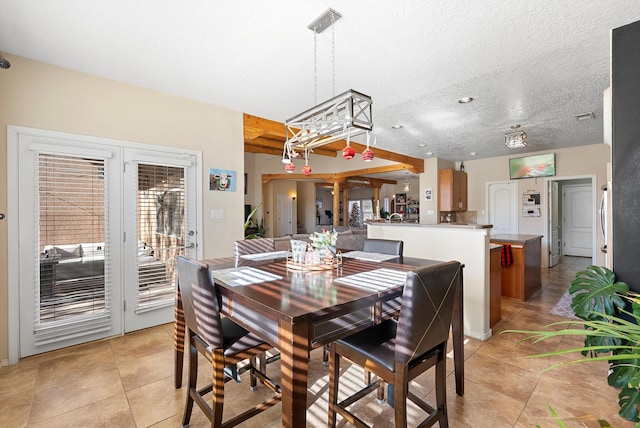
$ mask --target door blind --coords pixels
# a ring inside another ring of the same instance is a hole
[[[38,153],[36,157],[36,179],[37,211],[35,229],[38,242],[35,246],[36,281],[35,316],[34,324],[37,343],[47,343],[110,328],[110,265],[109,260],[107,208],[108,181],[105,177],[107,165],[105,158],[81,157],[63,154]]]
[[[175,258],[184,254],[185,217],[185,168],[161,165],[138,163],[138,186],[137,191],[138,213],[138,258],[137,263],[138,269],[137,312],[152,310],[159,306],[173,305],[175,294]]]

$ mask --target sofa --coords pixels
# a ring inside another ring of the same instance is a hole
[[[41,290],[46,294],[51,294],[53,285],[68,281],[75,281],[103,277],[104,271],[105,246],[103,242],[97,243],[85,243],[61,245],[54,246],[50,245],[45,246],[40,256],[40,280]],[[143,283],[149,282],[151,277],[154,281],[162,282],[166,281],[165,264],[154,257],[151,248],[141,244],[138,248],[138,264],[141,271],[145,270]],[[103,284],[98,280],[97,285]]]
[[[335,227],[331,226],[316,226],[316,232],[321,232],[324,230],[335,230],[338,232],[336,248],[343,251],[350,251],[355,250],[362,251],[364,247],[364,242],[367,236],[367,230],[366,226],[361,228],[355,228],[340,226]],[[289,235],[284,237],[274,238],[276,251],[284,251],[290,249],[290,240],[293,239],[299,240],[311,243],[310,234],[297,234]]]

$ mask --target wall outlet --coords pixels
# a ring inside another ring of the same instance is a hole
[[[212,209],[211,212],[211,219],[220,219],[224,218],[224,210],[218,209]]]

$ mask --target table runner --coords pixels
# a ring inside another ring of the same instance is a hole
[[[210,271],[214,279],[221,281],[230,286],[241,286],[264,282],[278,280],[282,279],[282,276],[275,275],[265,271],[251,267],[244,266],[244,267],[231,268],[218,270],[214,270]]]
[[[347,276],[334,280],[338,283],[377,291],[381,291],[404,284],[406,280],[407,272],[396,270],[383,268]]]

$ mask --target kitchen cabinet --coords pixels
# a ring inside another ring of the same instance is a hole
[[[501,265],[501,296],[514,298],[525,301],[541,289],[541,236],[537,235],[505,234],[500,235],[491,236],[490,243],[506,246],[510,246],[512,263],[509,266]]]
[[[501,320],[501,261],[501,253],[502,245],[492,244],[490,246],[490,327],[492,327]]]
[[[439,207],[440,211],[458,212],[467,210],[467,174],[464,172],[452,169],[444,169],[439,171]]]

